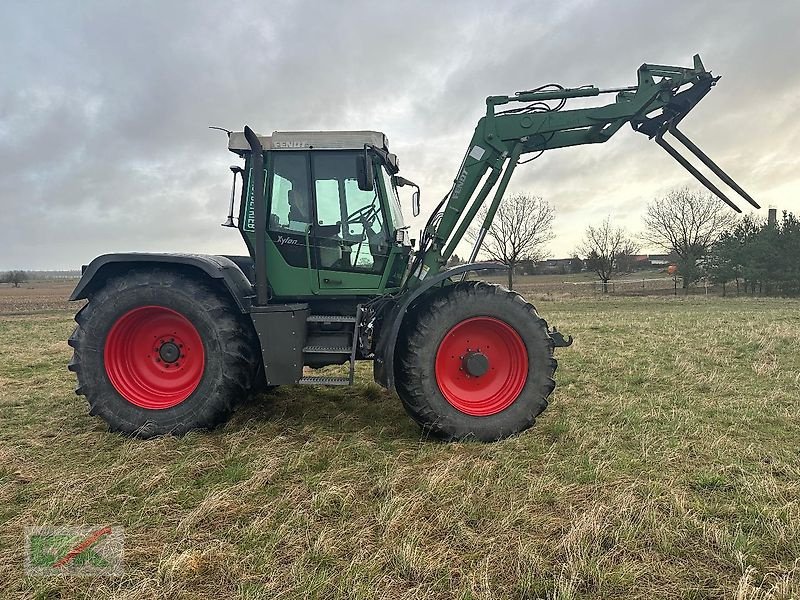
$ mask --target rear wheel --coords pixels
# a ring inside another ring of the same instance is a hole
[[[69,342],[75,350],[69,368],[77,373],[78,382],[77,393],[87,396],[91,414],[101,416],[112,430],[143,437],[172,433],[182,434],[192,429],[213,427],[227,420],[238,401],[245,399],[254,382],[258,362],[253,349],[257,347],[253,330],[228,300],[207,283],[175,272],[154,269],[131,272],[109,280],[89,298],[89,302],[76,316],[77,326]]]
[[[481,282],[463,282],[442,290],[417,309],[416,314],[399,343],[396,379],[398,392],[408,413],[428,432],[446,439],[478,439],[484,441],[498,440],[529,428],[547,405],[547,398],[555,387],[553,376],[557,364],[553,356],[553,343],[547,332],[547,324],[522,297],[501,287]]]

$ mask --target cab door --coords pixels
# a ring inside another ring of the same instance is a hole
[[[268,154],[267,168],[268,178],[266,189],[268,201],[267,206],[267,233],[266,248],[269,282],[274,294],[278,296],[302,297],[318,293],[317,282],[309,234],[314,221],[309,158],[308,151],[273,151]]]
[[[312,151],[311,156],[311,168],[315,214],[315,220],[310,230],[311,250],[317,270],[319,294],[334,295],[344,290],[351,294],[361,292],[370,293],[380,288],[390,247],[383,204],[377,181],[372,191],[359,190],[357,179],[357,161],[364,156],[363,151]],[[370,163],[369,167],[375,170],[375,165]]]

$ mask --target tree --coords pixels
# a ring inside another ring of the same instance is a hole
[[[508,268],[508,288],[513,289],[513,269],[523,260],[540,260],[543,246],[552,239],[552,223],[555,215],[552,206],[540,197],[524,194],[519,194],[503,199],[485,236],[482,246],[483,253],[491,259],[501,263]],[[472,229],[466,236],[467,240],[474,244],[479,233]],[[489,209],[484,208],[479,213],[477,221],[481,224]]]
[[[1,281],[12,284],[16,289],[21,283],[25,283],[28,279],[26,271],[17,270],[13,270],[6,273]]]
[[[617,270],[617,262],[620,255],[624,250],[635,247],[635,243],[623,228],[613,226],[610,217],[606,218],[598,227],[589,226],[586,230],[584,240],[577,251],[585,256],[585,264],[587,269],[595,272],[602,282],[604,293],[608,291],[608,282]]]
[[[749,287],[753,292],[755,288],[755,282],[759,276],[753,249],[761,227],[749,214],[742,219],[737,222],[732,231],[732,236],[736,247],[732,254],[731,258],[734,262],[737,280],[737,294],[739,290],[737,278],[742,277],[744,285],[744,292],[747,293]]]
[[[577,254],[571,258],[569,266],[572,273],[580,273],[584,268],[584,262]]]
[[[459,265],[464,264],[464,260],[459,257],[458,254],[454,253],[447,262],[446,266],[449,268],[450,267],[458,266]]]
[[[617,267],[617,272],[631,273],[636,265],[634,257],[637,255],[640,250],[640,245],[634,240],[630,238],[624,239],[621,247],[616,257]]]
[[[724,232],[718,241],[714,244],[705,261],[705,269],[710,279],[716,284],[722,284],[722,295],[726,297],[726,285],[728,281],[737,280],[737,293],[738,291],[738,278],[741,274],[741,270],[739,261],[740,245],[735,236],[730,232]]]
[[[646,229],[644,236],[645,240],[677,256],[677,264],[683,287],[688,292],[688,286],[698,280],[702,274],[699,264],[709,250],[725,231],[732,227],[736,219],[735,214],[714,195],[685,188],[671,190],[663,198],[655,200],[648,205],[644,221]]]

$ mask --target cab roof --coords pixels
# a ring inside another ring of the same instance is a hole
[[[363,149],[365,145],[375,146],[388,152],[388,140],[385,134],[375,131],[299,131],[281,132],[275,131],[269,136],[258,136],[264,150],[347,149]],[[243,132],[232,132],[229,137],[228,149],[240,155],[250,151],[250,147],[246,140]]]

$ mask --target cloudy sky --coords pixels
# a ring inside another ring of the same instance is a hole
[[[0,11],[0,268],[75,268],[101,253],[116,251],[246,252],[236,231],[219,227],[226,213],[233,155],[227,152],[225,135],[206,126],[217,125],[240,130],[245,123],[264,133],[284,129],[378,129],[387,133],[405,176],[423,185],[423,216],[449,188],[487,95],[508,93],[545,84],[617,86],[634,84],[636,68],[643,62],[691,66],[691,56],[699,51],[707,68],[724,78],[684,122],[684,130],[764,205],[800,212],[800,69],[800,1],[579,0],[498,2],[251,1],[221,2],[7,2]],[[654,144],[626,127],[604,145],[553,151],[517,170],[509,191],[539,194],[554,203],[556,239],[549,247],[550,255],[568,255],[578,244],[585,226],[609,215],[635,232],[646,202],[692,179]]]

